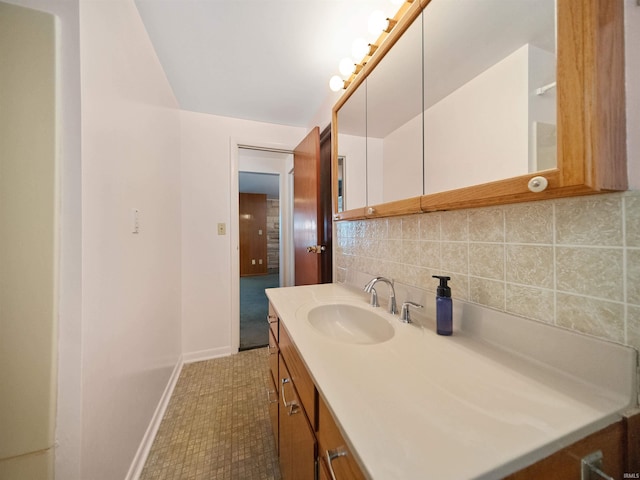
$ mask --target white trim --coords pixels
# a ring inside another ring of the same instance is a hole
[[[186,364],[227,356],[237,353],[237,349],[233,349],[229,347],[220,347],[217,348],[188,353],[181,356],[172,373],[136,453],[125,479],[126,480],[138,480],[141,474],[172,395],[183,367]]]
[[[230,316],[231,348],[238,352],[240,339],[240,319],[239,304],[240,300],[239,295],[239,210],[238,202],[239,196],[239,150],[241,143],[230,137],[230,195],[231,203],[229,223],[230,247],[230,257],[231,261],[230,278]]]
[[[236,347],[236,349],[229,347],[220,347],[204,350],[183,354],[183,363],[186,364],[223,357],[235,354],[239,351]]]
[[[124,480],[137,480],[142,472],[146,461],[154,440],[163,418],[184,363],[182,355],[178,361],[172,373],[145,433],[126,476]]]

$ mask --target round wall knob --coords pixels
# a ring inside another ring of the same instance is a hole
[[[370,215],[375,213],[375,209],[373,207],[369,207],[367,210],[367,214],[371,214]]]
[[[531,191],[536,193],[544,191],[548,185],[548,181],[545,177],[541,176],[537,176],[530,179],[528,183],[528,189]]]

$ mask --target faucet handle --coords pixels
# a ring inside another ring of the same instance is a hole
[[[400,320],[406,323],[410,323],[412,322],[410,316],[410,307],[421,308],[424,306],[411,301],[406,301],[402,304]]]

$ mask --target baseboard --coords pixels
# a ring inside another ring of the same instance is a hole
[[[185,361],[181,355],[171,375],[168,383],[163,393],[149,425],[144,435],[140,445],[127,474],[124,480],[138,480],[144,466],[167,407]]]
[[[160,400],[149,425],[127,474],[124,480],[138,480],[143,469],[149,453],[172,394],[183,366],[185,364],[227,356],[238,352],[231,347],[222,347],[218,348],[205,350],[183,354],[174,368],[167,385]]]
[[[183,363],[191,363],[227,356],[234,354],[238,352],[238,350],[228,346],[225,347],[222,347],[210,349],[187,353],[183,354]]]

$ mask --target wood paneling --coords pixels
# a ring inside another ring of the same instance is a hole
[[[267,274],[267,245],[266,222],[267,203],[265,194],[243,193],[239,193],[239,230],[240,252],[240,276]]]

